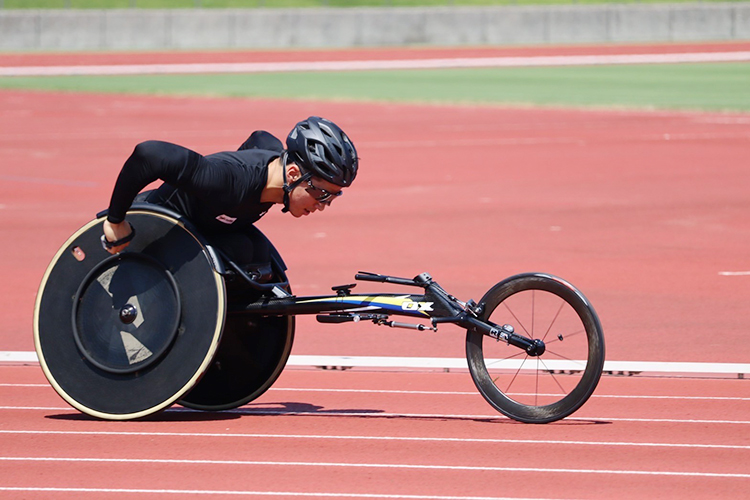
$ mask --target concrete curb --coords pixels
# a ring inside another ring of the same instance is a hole
[[[250,9],[185,9],[163,10],[139,9],[89,10],[0,10],[0,51],[54,50],[123,50],[278,48],[329,48],[422,45],[454,46],[473,45],[561,44],[627,42],[713,41],[750,39],[750,3],[696,3],[692,4],[647,4],[493,7]]]

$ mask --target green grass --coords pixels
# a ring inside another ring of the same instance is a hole
[[[708,63],[698,64],[586,66],[582,67],[474,69],[246,74],[40,77],[0,77],[0,88],[32,89],[89,92],[242,97],[437,103],[646,108],[727,111],[750,111],[750,63]]]
[[[266,7],[270,8],[315,7],[327,6],[332,7],[387,6],[418,6],[513,5],[552,4],[575,4],[580,3],[593,4],[646,2],[644,3],[690,2],[696,0],[0,0],[0,5],[7,9],[52,8],[74,8],[78,9],[97,8],[184,8],[202,7],[209,8],[246,8]],[[717,2],[726,0],[702,0]],[[728,0],[732,1],[749,1],[747,0]]]

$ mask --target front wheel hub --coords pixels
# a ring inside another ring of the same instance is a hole
[[[546,348],[545,343],[540,339],[534,339],[530,345],[526,349],[527,355],[536,357],[540,356],[545,353]]]

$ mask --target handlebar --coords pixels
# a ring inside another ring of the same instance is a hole
[[[427,273],[423,273],[412,279],[403,278],[377,274],[363,271],[359,271],[355,276],[355,280],[363,281],[380,282],[412,286],[416,286],[424,288],[433,280]]]

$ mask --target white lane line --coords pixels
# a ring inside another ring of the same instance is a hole
[[[348,367],[394,368],[468,369],[466,358],[395,357],[387,356],[336,356],[314,355],[291,355],[287,366],[325,366]],[[716,374],[750,374],[750,363],[671,362],[635,361],[605,361],[604,371],[621,372],[687,373]],[[572,360],[547,360],[544,365],[551,369],[558,370],[578,370],[584,362]],[[523,368],[522,360],[503,360],[487,359],[485,364],[512,369]]]
[[[723,271],[718,273],[719,275],[724,276],[746,276],[750,275],[750,271]]]
[[[476,391],[444,391],[410,390],[366,389],[302,388],[286,387],[271,387],[266,393],[283,392],[341,393],[358,394],[383,394],[416,395],[459,396],[468,396],[473,397],[480,394]],[[596,399],[602,398],[609,399],[633,399],[656,400],[676,400],[719,401],[750,401],[750,397],[728,396],[690,396],[668,395],[627,395],[605,394],[595,394],[590,397]],[[50,384],[26,384],[0,383],[0,387],[23,388],[51,388]],[[530,396],[533,394],[509,393],[510,396]],[[537,394],[541,396],[557,396],[554,394]]]
[[[171,459],[80,457],[10,457],[0,456],[0,462],[36,462],[146,464],[195,465],[267,466],[298,467],[323,467],[418,470],[455,471],[500,472],[516,472],[580,474],[602,474],[692,477],[733,478],[750,479],[750,473],[720,473],[685,471],[622,470],[526,467],[510,467],[481,465],[477,466],[422,464],[371,463],[325,462],[281,461],[223,460],[193,459]]]
[[[0,351],[0,362],[8,362],[31,363],[38,363],[38,357],[35,351]]]
[[[384,436],[345,435],[287,434],[239,433],[206,433],[172,432],[98,431],[0,430],[0,434],[15,435],[64,435],[77,436],[81,435],[111,437],[115,436],[124,437],[228,438],[233,439],[288,439],[372,441],[425,442],[469,442],[483,444],[499,444],[558,445],[627,447],[666,448],[725,449],[740,450],[750,450],[750,445],[735,445],[680,443],[631,442],[609,441],[546,440],[536,439],[469,438],[444,437]]]
[[[31,387],[38,388],[51,388],[50,384],[41,384],[11,383],[0,383],[0,387],[10,387],[27,388]]]
[[[481,415],[435,414],[368,412],[353,412],[345,410],[339,411],[297,411],[242,408],[228,411],[236,413],[252,415],[276,415],[299,416],[343,416],[400,418],[472,419],[510,420],[501,414]],[[628,422],[651,423],[675,423],[698,424],[730,424],[749,425],[750,421],[699,419],[636,418],[630,418],[594,416],[590,417],[567,417],[564,421],[603,422]]]
[[[57,487],[0,487],[0,491],[25,492],[53,492],[76,493],[113,493],[136,494],[163,494],[220,496],[224,495],[255,496],[311,497],[334,498],[372,498],[418,500],[554,500],[536,497],[532,498],[520,497],[456,496],[432,495],[397,494],[348,493],[312,492],[286,492],[264,491],[230,490],[187,490],[165,489],[129,489],[107,488],[79,488]]]
[[[739,51],[735,52],[710,52],[658,54],[586,55],[454,58],[395,60],[322,61],[234,63],[207,63],[116,65],[36,66],[0,67],[0,76],[61,76],[86,75],[177,74],[240,73],[298,72],[305,71],[347,71],[425,69],[505,67],[566,66],[685,63],[706,62],[738,62],[750,60],[750,51]]]
[[[338,389],[316,388],[276,388],[272,387],[267,392],[314,392],[380,394],[428,395],[467,396],[476,396],[480,393],[476,391],[434,391],[402,390],[368,389]],[[688,396],[666,395],[629,395],[595,394],[591,398],[631,399],[682,400],[723,401],[750,401],[750,397],[714,396]],[[511,396],[529,396],[533,394],[513,393],[507,393]],[[541,394],[540,392],[539,396],[560,396],[553,394]]]
[[[325,367],[329,366],[342,367],[391,368],[468,369],[466,358],[397,357],[393,356],[338,356],[316,355],[291,355],[286,366],[309,367]],[[678,373],[705,374],[723,374],[727,375],[750,374],[750,363],[671,362],[655,361],[605,361],[604,371],[621,372]],[[22,351],[0,351],[0,362],[38,362],[37,353]],[[552,370],[574,370],[580,368],[581,361],[550,360],[545,363]],[[517,369],[521,363],[514,360],[497,360],[489,359],[485,362],[497,365],[501,362],[507,364],[508,368]]]
[[[264,409],[245,408],[240,408],[231,410],[224,410],[218,413],[232,413],[244,415],[269,416],[302,416],[325,417],[350,417],[393,418],[438,419],[477,420],[511,420],[499,413],[493,414],[474,415],[466,414],[430,414],[408,413],[392,413],[375,411],[363,412],[347,410],[317,411],[299,411]],[[636,418],[591,416],[589,417],[566,417],[562,423],[566,421],[578,421],[590,423],[624,422],[647,423],[713,424],[749,425],[750,421],[699,419]],[[78,412],[73,407],[7,406],[0,406],[0,410],[43,411],[61,411]],[[164,411],[168,413],[191,413],[200,411],[178,407],[174,407]]]
[[[68,407],[53,407],[31,406],[0,406],[0,410],[11,410],[34,411],[66,411],[77,412],[76,408]]]

